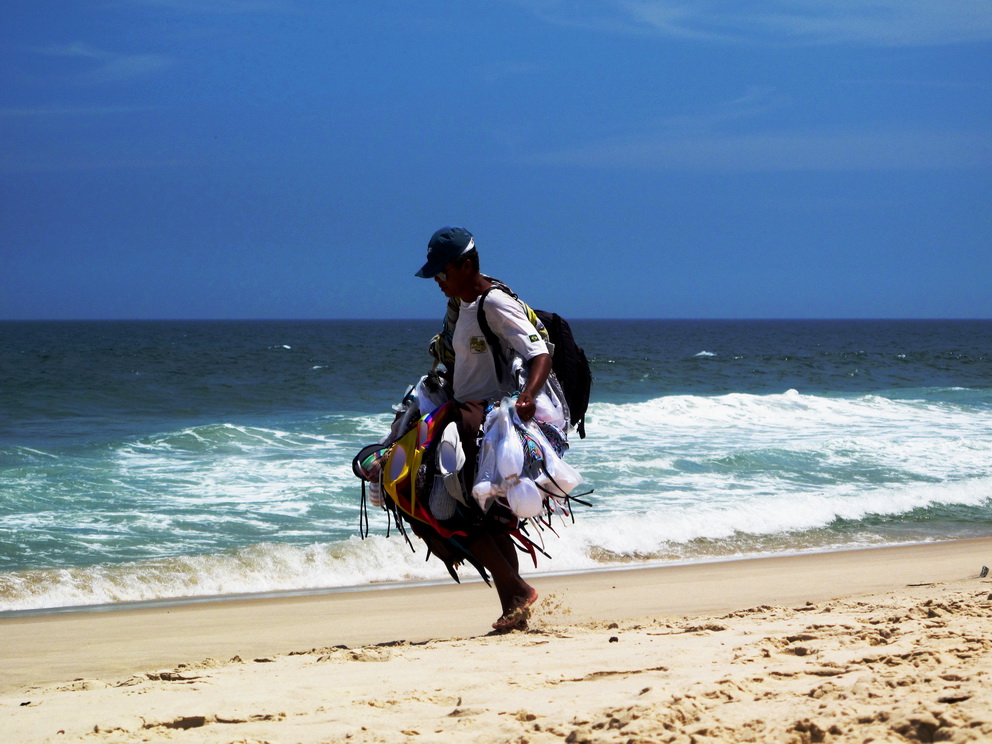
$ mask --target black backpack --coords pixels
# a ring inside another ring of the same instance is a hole
[[[590,366],[584,350],[576,343],[571,329],[567,321],[556,313],[540,310],[532,310],[504,285],[494,284],[521,302],[528,314],[533,313],[541,322],[547,332],[547,339],[553,346],[552,369],[562,389],[569,412],[570,422],[581,438],[585,438],[585,417],[590,399],[592,378]],[[497,379],[502,380],[502,370],[505,360],[499,339],[490,327],[484,313],[484,301],[492,287],[480,296],[478,306],[478,323],[493,352]]]

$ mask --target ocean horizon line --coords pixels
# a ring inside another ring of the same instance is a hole
[[[438,320],[438,314],[424,317],[370,318],[366,317],[302,318],[281,317],[263,318],[38,318],[0,318],[1,324],[86,323],[301,323],[395,322],[432,322]],[[603,322],[612,321],[635,322],[750,322],[758,323],[822,322],[991,322],[992,317],[887,317],[881,316],[863,317],[694,317],[595,317],[567,316],[569,322]]]

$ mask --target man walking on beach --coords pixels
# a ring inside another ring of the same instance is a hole
[[[552,369],[552,361],[547,345],[519,302],[509,292],[498,289],[496,281],[480,272],[479,259],[473,234],[461,227],[445,227],[434,233],[429,242],[426,262],[416,275],[433,280],[449,300],[444,332],[432,343],[432,354],[445,365],[458,411],[457,419],[466,461],[463,477],[467,490],[471,490],[474,479],[478,449],[477,441],[487,405],[515,392],[517,382],[504,355],[521,359],[527,377],[515,403],[517,415],[525,422],[534,418],[537,395],[544,389]],[[537,598],[537,591],[520,577],[517,551],[508,533],[506,518],[509,512],[501,512],[498,518],[490,513],[482,517],[466,549],[492,574],[502,607],[502,615],[493,625],[498,631],[526,626],[527,609]],[[484,319],[504,351],[493,350],[479,322],[479,301],[483,303]]]

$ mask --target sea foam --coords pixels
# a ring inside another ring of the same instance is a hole
[[[555,533],[531,526],[530,533],[552,556],[526,572],[586,570],[606,566],[708,559],[985,534],[992,505],[992,418],[987,408],[909,397],[808,395],[792,390],[780,394],[670,395],[632,403],[593,403],[589,413],[589,439],[573,438],[567,458],[594,489],[591,508],[575,505],[575,521],[555,519]],[[15,548],[0,579],[0,611],[280,591],[302,591],[400,581],[444,579],[446,571],[414,537],[415,553],[395,529],[387,539],[388,515],[372,508],[369,540],[358,540],[360,485],[349,464],[359,446],[382,437],[390,416],[336,415],[318,418],[291,429],[212,423],[140,438],[92,454],[84,469],[73,459],[20,451],[21,465],[6,471],[0,542]]]

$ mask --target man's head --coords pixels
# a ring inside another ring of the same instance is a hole
[[[452,264],[460,267],[466,259],[473,263],[475,270],[478,270],[478,255],[475,249],[474,236],[468,231],[459,227],[444,227],[434,233],[428,244],[427,261],[421,269],[415,275],[424,278],[434,278]]]

